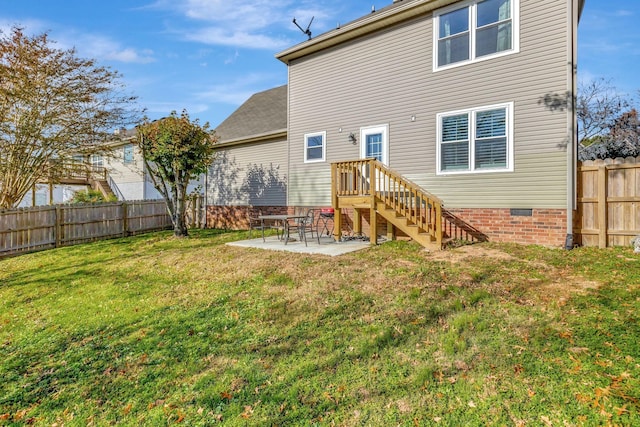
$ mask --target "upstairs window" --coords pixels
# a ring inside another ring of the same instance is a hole
[[[133,163],[134,157],[134,148],[132,144],[128,144],[123,147],[123,160],[124,164],[129,164]]]
[[[307,163],[316,162],[320,162],[325,161],[326,139],[326,132],[319,132],[315,133],[304,134],[304,162]]]
[[[480,172],[513,171],[513,103],[498,105],[440,114],[438,116],[438,174]]]
[[[434,14],[434,69],[445,68],[485,59],[518,51],[518,21],[517,16],[518,0],[478,0],[465,3],[462,7],[458,6],[444,9]]]

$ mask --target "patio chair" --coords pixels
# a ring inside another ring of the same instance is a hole
[[[279,228],[271,225],[266,224],[258,217],[262,215],[262,211],[258,209],[257,214],[251,205],[247,210],[247,218],[249,229],[248,237],[252,239],[252,232],[255,230],[261,231],[263,242],[266,241],[264,233],[265,229],[270,229],[275,228],[276,232],[277,238],[280,239]]]
[[[288,239],[288,237],[292,231],[297,232],[300,240],[304,240],[306,246],[308,246],[306,236],[309,231],[312,238],[315,231],[315,209],[308,209],[306,214],[300,212],[301,215],[304,215],[304,218],[299,218],[295,219],[287,225],[287,231],[288,235],[285,239],[285,244]]]

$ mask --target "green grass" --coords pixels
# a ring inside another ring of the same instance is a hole
[[[0,425],[228,425],[341,425],[348,426],[499,425],[530,426],[561,425],[640,425],[640,257],[627,248],[559,250],[530,246],[480,244],[432,254],[412,243],[394,242],[336,258],[228,247],[223,243],[247,237],[243,232],[195,231],[190,239],[176,239],[161,233],[60,249],[0,261]]]

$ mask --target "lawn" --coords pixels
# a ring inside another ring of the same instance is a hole
[[[345,426],[502,425],[517,426],[640,425],[640,256],[628,248],[607,249],[581,248],[572,251],[501,244],[483,244],[430,253],[413,243],[393,242],[335,258],[230,247],[223,243],[247,237],[245,232],[195,231],[190,239],[174,239],[166,232],[42,252],[0,261],[0,425],[217,425],[240,426],[336,425]]]

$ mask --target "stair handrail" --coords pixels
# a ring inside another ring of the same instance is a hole
[[[109,173],[107,171],[106,175],[108,184],[111,189],[116,196],[119,201],[125,201],[126,199],[115,181]]]
[[[387,209],[392,209],[423,231],[431,235],[439,246],[442,242],[442,212],[443,204],[442,200],[374,158],[352,160],[332,163],[332,200],[345,196],[359,196],[372,197],[375,201],[382,202]]]

